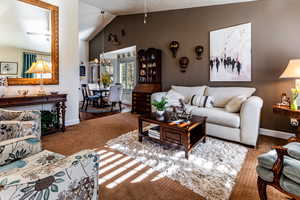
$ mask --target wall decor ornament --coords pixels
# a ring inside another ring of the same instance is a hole
[[[197,60],[201,60],[202,58],[203,53],[204,51],[204,47],[200,45],[197,45],[195,48],[195,52],[197,57],[196,58]]]
[[[3,75],[17,75],[18,73],[18,63],[16,62],[0,62],[0,74]]]
[[[185,73],[189,64],[189,58],[187,57],[181,57],[179,60],[180,70],[181,72]]]
[[[210,32],[210,81],[251,81],[251,23],[239,25]]]
[[[115,46],[119,46],[121,43],[119,40],[117,35],[115,34],[110,33],[108,37],[108,42],[110,42]]]
[[[174,58],[176,58],[177,52],[180,46],[178,41],[172,41],[169,45],[169,49],[170,49]]]

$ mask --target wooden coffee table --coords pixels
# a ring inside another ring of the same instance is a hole
[[[185,151],[185,158],[188,159],[189,153],[196,144],[201,141],[204,142],[206,141],[206,117],[194,116],[190,119],[191,123],[187,126],[183,127],[179,127],[178,125],[174,124],[175,125],[170,124],[172,120],[169,120],[169,113],[165,113],[163,121],[158,120],[156,114],[152,112],[152,114],[141,115],[138,120],[139,122],[139,141],[142,142],[143,138],[146,138],[162,144],[169,145],[174,145],[183,148]],[[155,139],[148,136],[148,131],[143,131],[144,123],[156,124],[160,126],[160,139]]]

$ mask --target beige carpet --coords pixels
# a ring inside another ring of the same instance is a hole
[[[203,199],[198,195],[176,182],[164,177],[160,178],[158,172],[153,171],[148,167],[140,169],[141,163],[136,163],[130,158],[118,152],[108,149],[104,147],[106,142],[111,139],[133,130],[137,129],[137,116],[129,113],[124,113],[96,119],[84,121],[79,125],[68,127],[66,133],[58,133],[43,137],[43,148],[66,155],[70,155],[83,149],[96,148],[100,150],[104,150],[101,162],[104,163],[101,167],[102,173],[100,175],[101,178],[106,177],[107,181],[100,186],[100,199],[103,200],[157,200],[199,200]],[[250,149],[245,162],[238,176],[236,186],[235,186],[230,199],[239,200],[258,200],[258,196],[256,184],[256,174],[255,170],[256,164],[256,157],[260,154],[269,150],[274,145],[282,145],[286,141],[267,137],[260,137],[258,149]],[[269,191],[269,199],[286,199],[285,197],[271,189]],[[106,186],[116,181],[120,183],[113,187]],[[138,182],[134,180],[141,176],[145,178]],[[152,180],[156,177],[155,181]]]

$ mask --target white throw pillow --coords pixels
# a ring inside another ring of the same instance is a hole
[[[168,102],[167,106],[180,106],[180,102],[179,101],[180,99],[184,100],[186,98],[181,94],[172,89],[169,92],[168,90],[168,94],[167,92],[166,98]]]
[[[185,97],[184,101],[186,102],[184,103],[189,103],[191,99],[192,96],[195,95],[204,96],[204,93],[207,86],[188,87],[182,86],[172,86],[171,88],[177,92],[181,94]]]
[[[214,106],[214,98],[210,96],[205,96],[193,95],[191,99],[190,105],[191,104],[193,106],[203,107],[208,108],[213,108]]]
[[[242,105],[247,99],[247,97],[245,96],[238,96],[234,97],[229,101],[225,107],[225,110],[232,113],[236,113],[240,111]]]
[[[241,87],[207,87],[207,88],[204,95],[207,96],[213,96],[215,99],[214,106],[224,108],[229,101],[234,97],[239,96],[244,96],[247,98],[248,98],[253,95],[253,94],[256,90],[255,88]]]

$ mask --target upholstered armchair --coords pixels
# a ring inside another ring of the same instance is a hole
[[[17,200],[56,200],[60,199],[65,200],[69,199],[76,200],[98,200],[98,164],[99,160],[96,152],[92,150],[84,150],[68,157],[52,152],[46,150],[42,151],[40,139],[41,135],[41,116],[39,111],[12,111],[0,110],[0,200],[6,200],[10,199]]]
[[[273,147],[274,149],[267,153],[263,154],[258,157],[258,164],[257,168],[258,178],[257,182],[258,186],[259,194],[261,200],[267,200],[267,194],[266,192],[267,186],[272,186],[283,193],[295,199],[300,200],[300,141],[298,142],[291,142],[283,147],[279,146]]]
[[[41,152],[41,145],[40,141],[41,135],[41,115],[39,111],[11,111],[0,109],[0,166],[5,165],[12,162],[35,154]]]

